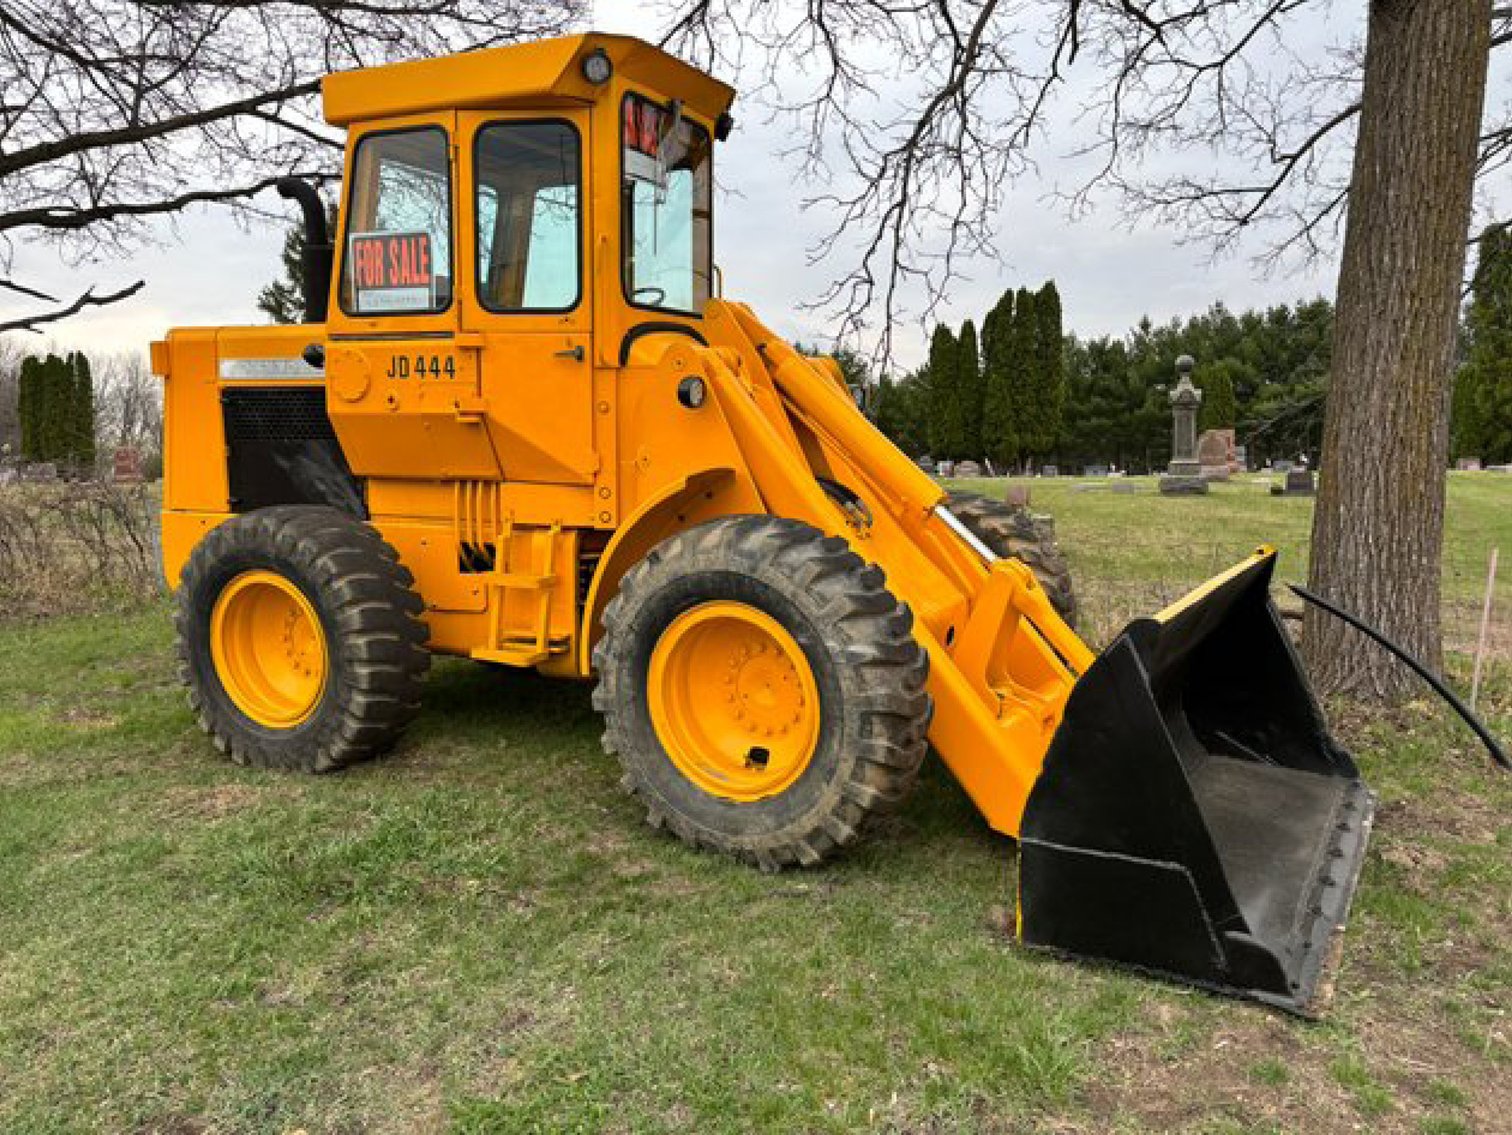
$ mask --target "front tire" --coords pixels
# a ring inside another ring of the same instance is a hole
[[[593,702],[606,718],[605,749],[620,759],[624,785],[646,808],[648,822],[698,847],[721,851],[768,869],[817,864],[857,839],[875,815],[902,802],[911,788],[925,754],[931,702],[925,688],[928,658],[912,636],[912,613],[887,590],[881,568],[864,562],[845,542],[799,522],[762,516],[721,518],[667,539],[627,574],[604,615],[604,635],[593,653],[599,680]]]
[[[281,506],[251,512],[228,520],[207,534],[189,557],[178,588],[176,624],[181,677],[200,726],[229,758],[244,765],[319,773],[332,771],[388,750],[420,708],[420,686],[429,662],[421,602],[395,552],[369,525],[327,507]]]

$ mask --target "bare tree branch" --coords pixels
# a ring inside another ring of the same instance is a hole
[[[0,280],[0,287],[13,292],[46,302],[58,302],[54,296],[29,287],[17,284],[9,280]]]
[[[252,197],[273,187],[284,175],[265,178],[249,185],[220,189],[199,189],[156,200],[133,202],[112,202],[83,207],[44,207],[0,215],[0,233],[10,228],[28,227],[59,231],[75,231],[113,219],[176,213],[193,204],[230,202]],[[292,176],[319,184],[334,179],[334,174],[316,171],[295,171]]]
[[[310,80],[245,98],[171,117],[104,130],[79,133],[16,151],[0,154],[0,176],[19,170],[53,161],[84,151],[144,142],[240,115],[262,111],[265,107],[316,93],[319,89],[319,80]],[[0,23],[6,18],[0,10]]]
[[[0,322],[0,334],[12,331],[29,331],[39,333],[42,325],[58,322],[91,307],[100,307],[120,302],[133,296],[145,286],[145,281],[139,281],[115,292],[97,296],[91,289],[82,294],[68,307],[8,322]]]
[[[69,264],[123,257],[160,232],[161,222],[192,206],[213,203],[251,217],[259,212],[250,195],[281,176],[303,171],[319,179],[339,178],[342,135],[322,121],[316,97],[321,76],[332,71],[560,34],[575,27],[588,10],[586,0],[6,0],[0,7],[0,276],[9,276],[18,295],[40,290],[18,278],[17,257],[42,245]]]

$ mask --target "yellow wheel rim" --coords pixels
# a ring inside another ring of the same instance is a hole
[[[251,570],[234,577],[218,597],[211,616],[210,641],[214,666],[224,689],[237,708],[259,725],[276,729],[291,729],[308,719],[319,705],[327,682],[329,662],[325,635],[312,603],[295,584],[271,570]]]
[[[818,688],[809,663],[798,643],[774,618],[751,606],[733,601],[708,601],[681,614],[665,629],[652,652],[647,683],[648,702],[653,728],[672,762],[687,779],[709,794],[741,803],[776,796],[790,787],[808,767],[818,743],[821,717]]]

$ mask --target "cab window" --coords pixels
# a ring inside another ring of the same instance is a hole
[[[446,132],[429,127],[369,135],[360,140],[354,160],[340,290],[341,307],[350,315],[418,314],[439,312],[450,306],[452,295],[451,240],[451,183]]]
[[[577,132],[568,122],[505,122],[488,125],[478,132],[475,145],[478,298],[483,307],[496,312],[558,312],[576,308],[580,294],[580,144]]]
[[[699,315],[710,294],[712,146],[708,131],[684,117],[680,103],[660,105],[636,94],[625,97],[622,112],[622,234],[623,280],[626,299],[635,306]]]

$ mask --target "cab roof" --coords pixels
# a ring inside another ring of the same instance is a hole
[[[600,48],[609,56],[617,76],[668,98],[681,99],[692,111],[712,121],[728,109],[735,95],[733,88],[648,43],[632,37],[589,33],[330,74],[322,82],[324,118],[338,126],[403,115],[450,109],[529,107],[590,103],[603,91],[582,77],[581,58]]]

